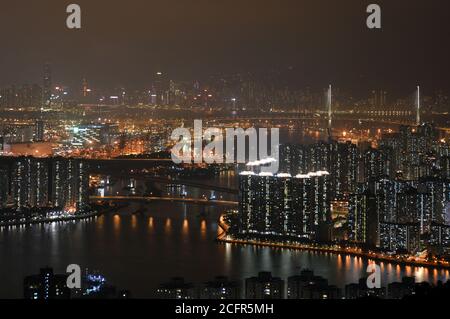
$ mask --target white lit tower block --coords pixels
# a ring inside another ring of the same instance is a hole
[[[52,162],[51,189],[52,189],[51,200],[53,206],[61,208],[71,212],[81,210],[88,206],[88,198],[89,178],[88,167],[85,161],[77,159],[54,158]]]
[[[248,171],[241,173],[239,177],[240,193],[239,213],[240,219],[240,232],[245,235],[266,236],[276,236],[294,238],[302,238],[314,241],[328,241],[331,221],[331,210],[329,173],[325,171],[314,172],[302,175],[292,176],[286,173],[275,175],[268,173],[257,173]]]
[[[14,208],[29,207],[47,207],[48,203],[48,177],[49,171],[48,160],[44,159],[27,157],[28,158],[19,158],[12,164],[11,183],[11,195],[13,202]]]

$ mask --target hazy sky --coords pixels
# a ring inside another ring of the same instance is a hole
[[[52,63],[54,81],[79,86],[84,75],[95,86],[143,86],[149,83],[154,72],[161,70],[173,78],[200,78],[205,75],[221,72],[256,70],[293,66],[304,85],[326,85],[330,82],[343,87],[381,87],[401,91],[420,83],[426,88],[450,90],[450,5],[448,0],[255,0],[42,0],[36,1],[22,0],[2,1],[0,8],[0,85],[41,82],[42,65],[46,60]],[[382,31],[373,31],[366,28],[366,7],[370,2],[382,5]],[[70,30],[66,28],[66,5],[76,3],[82,7],[82,30]]]

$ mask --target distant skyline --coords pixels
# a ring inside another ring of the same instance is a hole
[[[445,0],[422,1],[350,0],[343,1],[307,0],[271,0],[267,1],[245,0],[214,1],[198,0],[191,2],[170,0],[92,1],[81,0],[71,1],[43,0],[36,2],[18,0],[3,4],[0,14],[0,34],[2,41],[0,56],[0,88],[12,84],[35,83],[41,84],[44,62],[52,63],[53,82],[79,87],[84,76],[93,86],[104,88],[117,86],[144,87],[149,85],[155,72],[163,71],[172,79],[203,79],[212,74],[261,71],[292,68],[293,76],[298,86],[325,87],[330,83],[345,89],[351,89],[358,93],[375,88],[384,88],[396,95],[410,94],[418,83],[430,94],[437,89],[450,93],[450,45],[447,40],[450,29],[450,4]],[[370,30],[365,26],[366,8],[369,3],[378,3],[382,8],[382,30]],[[82,11],[82,30],[67,30],[65,7],[71,3],[80,4]]]

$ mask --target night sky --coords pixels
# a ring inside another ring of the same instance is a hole
[[[27,83],[41,83],[42,64],[46,61],[52,62],[54,82],[79,86],[84,75],[93,86],[106,87],[119,85],[136,87],[148,85],[155,71],[162,71],[174,79],[201,79],[211,74],[267,70],[292,67],[299,84],[324,87],[329,83],[350,89],[387,88],[391,91],[408,92],[419,82],[425,89],[434,90],[440,88],[450,93],[450,1],[446,0],[270,0],[94,0],[42,0],[36,1],[22,0],[2,1],[0,8],[0,86]],[[366,7],[370,2],[382,5],[382,30],[369,30],[366,26]],[[70,30],[66,28],[66,5],[76,3],[82,7],[82,30]]]

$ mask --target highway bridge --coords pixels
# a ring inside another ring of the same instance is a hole
[[[209,184],[196,181],[179,179],[173,179],[162,177],[147,175],[136,175],[130,174],[132,175],[125,175],[129,178],[134,178],[132,179],[151,181],[156,183],[189,186],[197,188],[206,190],[210,190],[222,193],[226,193],[236,195],[239,193],[238,189],[233,188],[214,185]],[[117,177],[113,173],[111,176]],[[124,175],[120,177],[125,177]]]
[[[134,196],[125,196],[120,195],[116,196],[90,196],[90,201],[104,201],[127,202],[169,202],[182,203],[197,204],[211,206],[237,206],[238,202],[234,201],[218,200],[211,200],[199,198],[193,198],[171,197],[156,197]]]
[[[162,184],[169,184],[190,186],[201,189],[236,195],[239,193],[237,188],[214,185],[202,182],[202,181],[192,179],[174,179],[162,176],[157,176],[141,172],[159,166],[170,166],[175,165],[171,159],[160,159],[138,158],[114,158],[112,159],[88,159],[91,174],[98,174],[112,177],[114,179],[131,179],[149,181]]]

